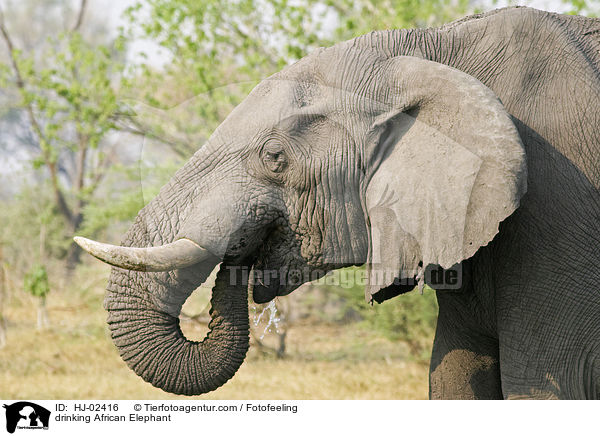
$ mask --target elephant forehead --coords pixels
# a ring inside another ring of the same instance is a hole
[[[336,94],[340,92],[334,87],[324,84],[315,82],[304,76],[292,77],[286,77],[274,76],[263,81],[254,89],[243,103],[250,105],[260,104],[261,109],[266,110],[265,115],[270,115],[276,119],[283,117],[294,115],[300,111],[310,108],[322,112],[330,106],[324,103],[337,101]]]
[[[294,133],[298,130],[298,125],[302,126],[319,116],[324,117],[338,124],[344,122],[340,118],[340,114],[365,113],[371,114],[377,112],[374,108],[380,107],[382,103],[375,101],[372,94],[366,93],[364,89],[345,86],[330,78],[324,78],[319,72],[309,68],[296,68],[295,64],[290,69],[274,75],[258,84],[241,104],[237,106],[215,132],[211,141],[216,148],[226,143],[230,153],[243,148],[252,140],[273,129]]]
[[[278,125],[281,121],[292,117],[295,113],[295,109],[290,103],[290,92],[286,89],[277,89],[269,84],[262,83],[250,93],[246,99],[235,108],[215,132],[216,137],[224,134],[228,136],[250,138],[257,135],[265,130]],[[283,85],[289,87],[285,82]]]
[[[329,107],[323,104],[317,104],[305,107],[300,107],[294,103],[294,87],[285,81],[281,83],[281,88],[268,92],[253,92],[240,104],[232,112],[214,133],[211,141],[214,145],[227,143],[230,151],[234,151],[237,142],[239,147],[244,147],[250,141],[274,129],[282,131],[293,132],[299,126],[306,124],[315,115],[326,115],[332,111]]]

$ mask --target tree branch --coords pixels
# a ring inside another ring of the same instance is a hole
[[[4,16],[2,9],[0,7],[0,31],[7,46],[11,66],[14,72],[16,77],[17,87],[20,89],[24,88],[24,83],[14,55],[14,46],[11,38],[5,25]]]
[[[190,143],[173,138],[169,138],[163,135],[159,135],[154,132],[153,131],[137,121],[132,117],[114,118],[115,122],[115,129],[119,131],[156,140],[168,146],[179,156],[185,158],[189,158],[192,153],[196,151]],[[130,125],[126,125],[124,120],[126,120]]]
[[[81,0],[81,2],[76,22],[74,26],[71,30],[71,32],[77,32],[80,28],[83,21],[84,16],[86,8],[87,0]]]
[[[90,192],[95,192],[95,191],[105,176],[109,166],[113,161],[113,159],[116,155],[116,147],[118,143],[113,144],[105,155],[99,159],[98,163],[91,176],[91,181],[89,185]]]
[[[76,168],[76,178],[74,186],[76,189],[76,194],[78,194],[83,190],[84,186],[85,170],[87,153],[88,149],[87,144],[87,138],[79,132],[78,134],[78,152]]]
[[[88,138],[84,135],[78,132],[78,151],[76,167],[76,179],[74,184],[76,200],[72,213],[73,217],[72,221],[73,231],[76,231],[78,226],[82,219],[82,211],[86,204],[86,201],[81,194],[84,188],[85,178],[86,161],[88,149],[87,144]]]

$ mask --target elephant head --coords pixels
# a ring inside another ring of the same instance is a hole
[[[416,57],[388,57],[368,49],[355,47],[351,41],[320,50],[261,82],[216,130],[208,141],[139,214],[120,247],[77,239],[89,253],[113,265],[105,305],[113,339],[126,363],[143,379],[164,390],[181,394],[200,394],[215,389],[232,377],[243,361],[249,344],[247,294],[249,287],[256,302],[265,303],[335,268],[367,264],[366,286],[368,299],[400,278],[415,275],[420,264],[448,267],[467,259],[496,235],[499,223],[514,211],[526,188],[524,149],[511,119],[493,93],[476,79],[452,68]],[[212,294],[210,331],[202,343],[186,340],[179,327],[178,316],[183,302],[220,261],[221,265]],[[245,280],[245,269],[252,268],[250,280]]]

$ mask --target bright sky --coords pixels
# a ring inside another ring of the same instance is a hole
[[[569,8],[560,0],[525,0],[520,2],[516,2],[509,0],[498,0],[494,6],[491,0],[476,0],[480,4],[489,4],[490,6],[484,9],[492,9],[499,8],[511,5],[524,5],[552,12],[565,12]],[[128,7],[136,3],[138,0],[104,0],[101,7],[104,11],[108,11],[109,19],[115,30],[121,25],[127,24],[121,18],[123,11]],[[159,66],[165,62],[165,56],[160,53],[157,46],[148,41],[138,41],[130,47],[134,57],[136,53],[142,51],[147,53],[151,62]],[[91,8],[99,7],[99,0],[92,0],[90,3]]]

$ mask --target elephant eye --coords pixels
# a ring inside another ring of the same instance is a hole
[[[263,161],[265,166],[271,171],[275,173],[279,173],[285,170],[288,164],[287,157],[283,151],[264,151],[263,156]]]

